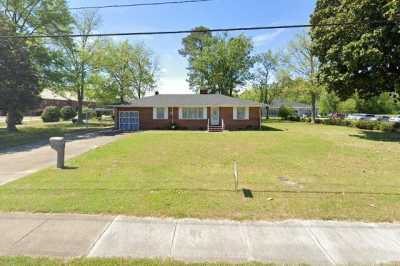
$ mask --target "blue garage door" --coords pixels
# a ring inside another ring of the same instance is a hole
[[[119,113],[119,129],[120,129],[124,131],[135,131],[139,130],[139,112],[135,111],[122,111],[120,112]]]

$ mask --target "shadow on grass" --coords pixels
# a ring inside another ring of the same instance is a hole
[[[360,133],[362,134],[355,134],[349,136],[354,137],[356,137],[362,139],[370,140],[375,141],[394,142],[400,142],[400,133],[390,132],[369,131],[368,131],[364,130]]]
[[[75,170],[79,168],[80,167],[74,166],[65,166],[61,169],[59,170]]]
[[[249,189],[247,189],[243,188],[243,194],[245,198],[253,198],[253,194],[251,190]]]
[[[260,131],[284,131],[284,130],[268,126],[264,124],[264,125],[261,126]]]

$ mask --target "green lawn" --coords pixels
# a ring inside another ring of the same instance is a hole
[[[272,122],[266,124],[263,131],[226,132],[214,134],[189,131],[151,131],[133,134],[68,162],[69,170],[48,169],[0,188],[0,211],[101,213],[134,215],[138,216],[224,218],[240,220],[249,219],[285,219],[292,218],[385,221],[400,220],[400,135],[369,131],[362,131],[353,128],[297,123]],[[253,197],[244,197],[244,193],[233,191],[234,185],[232,166],[235,159],[238,163],[239,175],[239,187],[249,189]]]
[[[44,123],[40,120],[38,121],[34,121],[24,122],[23,125],[18,125],[18,132],[11,133],[6,130],[6,126],[4,122],[0,122],[0,154],[2,149],[35,142],[43,140],[47,140],[49,137],[56,136],[61,136],[67,133],[73,133],[97,130],[102,129],[109,127],[113,125],[111,121],[104,121],[100,122],[96,120],[91,121],[88,126],[84,125],[75,125],[70,121],[51,123]]]
[[[228,266],[233,264],[211,263],[186,263],[168,260],[163,261],[159,260],[139,260],[117,259],[75,259],[67,261],[62,260],[58,259],[42,258],[18,257],[0,257],[0,265],[9,266],[9,265],[18,266],[85,266]],[[272,266],[277,264],[269,264],[249,263],[244,264],[235,264],[239,266],[257,266],[268,265]]]

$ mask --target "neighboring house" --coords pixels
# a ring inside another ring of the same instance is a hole
[[[272,102],[268,107],[268,108],[263,108],[263,116],[266,116],[267,109],[269,110],[269,116],[273,117],[277,117],[281,106],[287,106],[293,108],[298,116],[302,116],[304,115],[311,116],[312,112],[312,108],[311,105],[303,104],[304,103],[293,102],[283,99],[276,99],[272,101]],[[316,111],[317,115],[319,114],[319,110],[316,106]]]
[[[225,130],[258,129],[261,125],[261,113],[260,104],[252,101],[220,95],[212,94],[180,95],[157,95],[136,100],[125,105],[114,106],[115,110],[115,121],[116,127],[124,131],[147,130],[168,129],[175,126],[180,129],[219,131]]]
[[[76,109],[78,108],[78,104],[77,97],[71,94],[63,94],[65,95],[58,94],[50,90],[46,89],[45,89],[41,92],[40,96],[41,100],[39,105],[36,109],[31,112],[32,115],[40,115],[45,108],[49,106],[56,106],[61,108],[65,106],[70,106]],[[95,108],[97,104],[93,101],[84,101],[82,105],[86,107]]]

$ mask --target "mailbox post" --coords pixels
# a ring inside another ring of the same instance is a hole
[[[65,141],[63,137],[52,137],[49,142],[52,149],[54,149],[57,153],[57,168],[64,168],[65,147]]]

